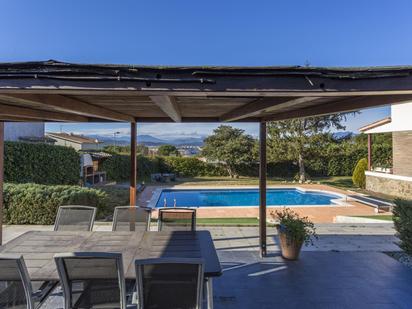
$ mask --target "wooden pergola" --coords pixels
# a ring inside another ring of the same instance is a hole
[[[412,100],[412,67],[337,68],[307,67],[172,67],[150,66],[73,64],[52,61],[40,62],[0,63],[0,228],[2,223],[3,149],[4,121],[83,122],[127,122],[131,124],[131,160],[130,199],[131,205],[136,205],[136,122],[260,122],[260,174],[259,178],[260,200],[260,248],[262,256],[266,256],[266,122],[279,120],[350,111]]]

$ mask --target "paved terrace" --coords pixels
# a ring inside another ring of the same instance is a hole
[[[412,295],[409,290],[412,285],[412,270],[381,252],[399,250],[395,243],[397,239],[394,235],[393,225],[389,223],[381,224],[318,224],[317,227],[320,238],[313,247],[305,247],[299,261],[289,262],[281,258],[274,228],[268,228],[269,257],[261,259],[258,254],[258,227],[198,227],[211,231],[218,254],[224,270],[224,275],[214,281],[214,292],[215,308],[391,308],[412,308]],[[5,226],[4,233],[7,241],[28,230],[51,230],[52,226]],[[61,291],[58,287],[43,308],[62,308],[63,304]],[[106,223],[97,223],[94,230],[109,231],[111,226]]]

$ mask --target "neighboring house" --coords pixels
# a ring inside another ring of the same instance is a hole
[[[96,139],[90,138],[80,135],[76,135],[72,133],[47,133],[47,136],[55,141],[55,145],[65,146],[67,147],[71,147],[78,151],[82,150],[84,151],[97,150],[101,150],[103,142],[101,142]]]
[[[191,157],[195,156],[199,154],[201,150],[199,146],[195,146],[189,145],[187,146],[179,146],[178,149],[179,154],[183,157]]]
[[[6,122],[4,129],[4,137],[5,141],[21,141],[40,142],[44,142],[45,125],[41,122]]]
[[[363,127],[359,129],[362,133],[368,134],[368,159],[369,171],[366,172],[366,189],[371,191],[383,193],[408,199],[412,199],[412,102],[407,103],[391,105],[391,117],[386,118]],[[371,150],[373,138],[373,134],[380,133],[387,133],[392,132],[393,156],[392,169],[377,168],[373,169],[373,159]]]

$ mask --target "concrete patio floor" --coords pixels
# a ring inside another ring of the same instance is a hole
[[[384,223],[380,224],[317,224],[319,239],[314,246],[304,248],[299,261],[286,261],[281,258],[274,228],[268,228],[268,241],[270,256],[263,259],[258,255],[258,227],[198,227],[211,231],[224,272],[222,276],[214,280],[214,296],[215,308],[412,308],[412,294],[410,290],[412,283],[412,270],[381,252],[399,250],[396,244],[395,232],[392,224]],[[7,226],[4,230],[5,239],[11,239],[30,229],[50,230],[51,226]],[[62,308],[63,303],[61,292],[58,288],[42,308]],[[94,230],[110,230],[110,224],[97,224]]]

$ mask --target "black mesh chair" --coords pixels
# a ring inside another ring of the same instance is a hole
[[[146,231],[150,230],[151,213],[151,209],[149,208],[130,206],[120,206],[115,208],[114,212],[113,219],[112,231]]]
[[[156,308],[159,309],[200,309],[202,302],[202,295],[204,275],[203,262],[201,259],[178,258],[162,258],[158,259],[135,260],[137,295],[138,309]]]
[[[54,231],[91,231],[93,227],[94,221],[96,214],[96,208],[94,207],[73,205],[66,206],[60,206],[58,210],[54,227]]]
[[[0,255],[0,309],[17,309],[23,308],[32,309],[34,308],[33,291],[27,270],[22,256],[16,255]]]
[[[65,309],[86,308],[115,308],[126,309],[126,290],[122,259],[121,253],[85,252],[54,255],[63,291],[64,297]]]
[[[196,209],[188,208],[163,208],[159,209],[158,220],[158,231],[196,231]]]

